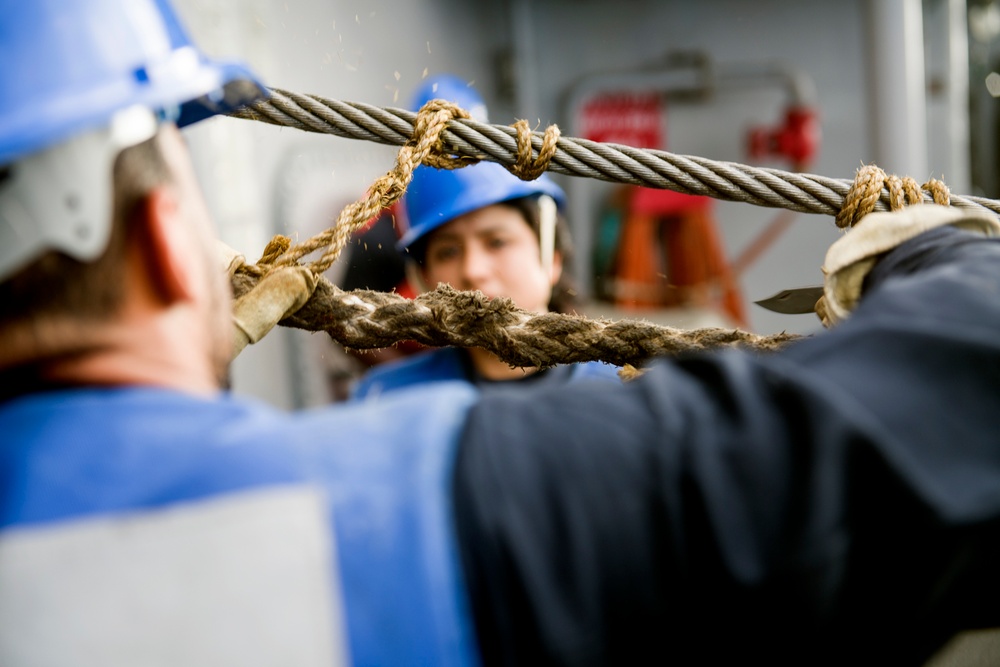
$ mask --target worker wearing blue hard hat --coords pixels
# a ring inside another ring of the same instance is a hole
[[[13,174],[18,194],[5,193],[5,224],[0,225],[0,279],[52,246],[77,259],[94,259],[108,239],[110,189],[106,187],[110,165],[119,150],[152,137],[158,119],[168,118],[180,126],[233,109],[265,95],[262,85],[239,63],[210,61],[192,46],[166,3],[141,0],[123,9],[113,2],[98,3],[46,2],[16,3],[4,11],[4,51],[18,56],[21,67],[10,60],[0,81],[0,97],[5,101],[0,123],[0,165],[34,155]],[[37,190],[30,188],[29,170],[32,176],[45,176],[46,188]],[[100,30],[80,29],[95,20]],[[91,179],[82,187],[70,177]],[[52,19],[57,6],[60,20]]]
[[[381,399],[292,414],[226,393],[221,380],[234,338],[225,269],[178,124],[265,93],[246,70],[208,61],[190,45],[166,0],[0,0],[0,60],[34,66],[0,68],[0,449],[0,665],[298,665],[615,665],[667,661],[682,664],[922,664],[957,631],[998,626],[1000,540],[1000,460],[995,424],[1000,402],[1000,224],[993,214],[927,204],[870,215],[833,245],[826,256],[824,298],[832,329],[765,356],[736,349],[656,361],[631,383],[571,382],[488,396],[460,382],[430,384]],[[265,288],[266,277],[234,304],[238,312]]]
[[[532,181],[522,181],[498,164],[485,162],[454,170],[418,166],[403,198],[405,215],[398,247],[408,260],[410,283],[426,290],[443,283],[461,290],[479,290],[488,298],[507,297],[517,306],[530,312],[574,312],[578,299],[569,264],[572,254],[568,228],[561,214],[565,207],[565,193],[546,174]],[[467,381],[485,391],[515,391],[518,380],[530,385],[555,384],[570,380],[599,377],[616,379],[617,368],[601,363],[576,364],[548,369],[513,368],[485,350],[448,348],[428,351],[374,367],[354,385],[353,397],[367,398],[425,382],[452,380]],[[441,98],[468,109],[473,119],[486,122],[486,106],[476,90],[455,75],[445,74],[426,78],[414,95],[413,108],[418,109],[430,99]]]
[[[460,584],[444,487],[457,424],[471,396],[445,391],[438,407],[409,403],[389,412],[333,412],[292,425],[281,411],[227,397],[221,390],[234,345],[230,289],[216,249],[212,225],[179,127],[264,97],[266,90],[244,66],[209,60],[192,45],[166,0],[0,0],[0,57],[11,66],[0,69],[0,417],[0,657],[1,665],[270,664],[476,664],[472,631]],[[400,446],[346,462],[369,440]],[[393,520],[368,522],[386,511]]]

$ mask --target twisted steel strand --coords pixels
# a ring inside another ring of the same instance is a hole
[[[768,207],[835,216],[842,206],[853,181],[751,166],[619,145],[600,143],[578,138],[560,137],[548,170],[558,173],[669,190]],[[333,100],[316,95],[305,95],[272,88],[272,97],[235,112],[234,116],[314,132],[393,145],[404,145],[412,135],[415,112]],[[451,120],[440,137],[444,150],[451,154],[496,162],[511,168],[517,160],[516,131],[511,127],[481,123],[466,119]],[[1000,215],[1000,202],[980,197],[952,195],[951,204],[958,207],[984,209]],[[890,193],[884,188],[874,210],[890,210]],[[542,146],[542,132],[533,132],[532,146],[537,152]],[[931,194],[924,193],[924,201],[932,201]]]

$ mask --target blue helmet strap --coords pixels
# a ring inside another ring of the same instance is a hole
[[[0,282],[49,250],[57,250],[81,261],[95,260],[105,249],[110,235],[112,211],[112,181],[114,160],[122,149],[152,137],[156,130],[156,121],[152,112],[143,107],[133,106],[117,112],[107,127],[84,133],[13,163],[10,167],[10,177],[0,187]]]

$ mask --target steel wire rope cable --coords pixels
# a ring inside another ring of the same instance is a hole
[[[557,173],[707,196],[718,199],[824,215],[837,215],[854,181],[767,168],[613,144],[604,144],[580,138],[561,137],[547,170]],[[367,140],[389,145],[403,145],[411,138],[416,113],[402,109],[377,107],[361,103],[337,101],[316,95],[305,95],[272,88],[272,96],[231,114],[237,117],[347,138]],[[512,127],[482,123],[468,119],[454,119],[441,135],[441,142],[450,154],[495,162],[510,168],[516,161],[517,131]],[[1000,216],[1000,201],[980,197],[952,195],[951,204],[956,207],[984,209]],[[874,210],[891,210],[889,191],[884,188]],[[532,132],[532,144],[536,151],[542,147],[543,132]],[[924,193],[924,201],[934,201],[930,193]]]

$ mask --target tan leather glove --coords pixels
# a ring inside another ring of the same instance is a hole
[[[248,344],[257,343],[281,320],[299,310],[310,298],[317,284],[317,278],[311,270],[303,266],[289,266],[274,270],[262,278],[254,288],[236,300],[233,305],[234,345],[232,358],[236,358]],[[230,278],[245,262],[245,258],[236,251],[218,240],[217,253]]]
[[[824,294],[816,305],[816,311],[825,326],[829,327],[847,318],[860,299],[864,279],[881,255],[928,230],[945,225],[950,225],[987,236],[1000,236],[1000,220],[986,212],[942,206],[934,204],[917,204],[898,211],[871,213],[829,248],[824,264]]]
[[[216,240],[216,255],[220,263],[221,267],[227,274],[231,278],[239,268],[241,266],[246,263],[243,255],[220,240]]]

